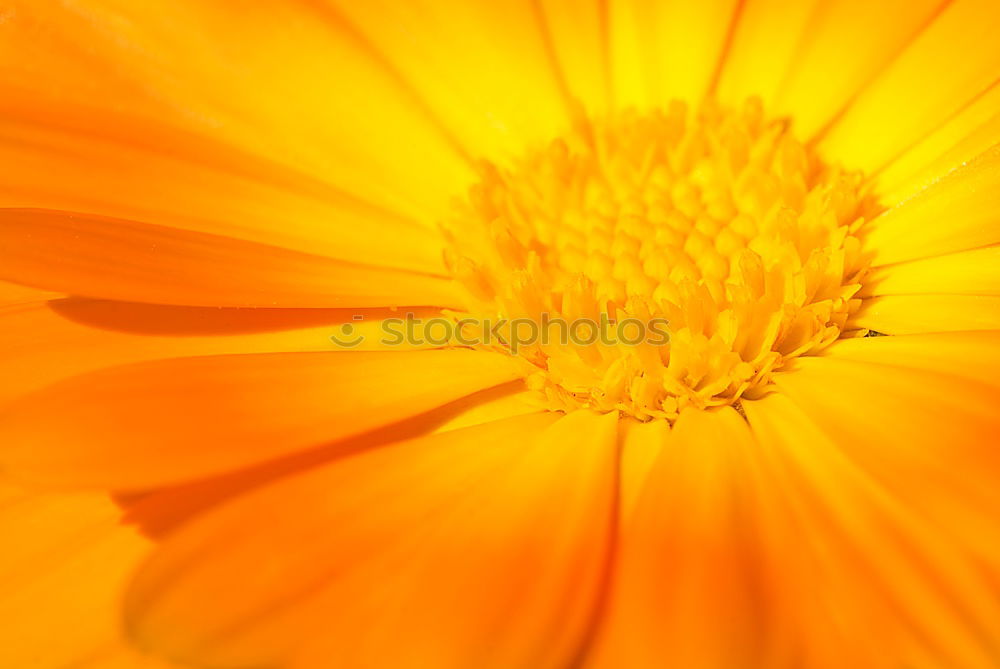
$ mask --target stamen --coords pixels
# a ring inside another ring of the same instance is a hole
[[[453,275],[467,290],[467,313],[455,317],[529,318],[539,323],[636,319],[668,321],[669,343],[629,345],[564,341],[534,342],[512,351],[508,343],[494,346],[515,358],[530,385],[552,410],[591,409],[623,412],[641,419],[673,419],[685,407],[707,408],[759,397],[766,391],[772,374],[794,357],[816,353],[838,338],[861,301],[856,297],[866,269],[856,232],[878,209],[864,191],[862,177],[826,164],[811,150],[793,138],[786,122],[765,120],[759,101],[750,100],[739,111],[708,106],[692,114],[680,102],[649,114],[631,113],[596,121],[505,168],[485,162],[479,181],[443,228],[452,247],[447,259]]]

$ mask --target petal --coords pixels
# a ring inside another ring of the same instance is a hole
[[[129,650],[120,634],[119,601],[129,575],[151,546],[133,530],[117,524],[119,512],[105,496],[97,494],[52,495],[23,491],[0,483],[0,533],[4,538],[4,549],[0,555],[0,613],[4,621],[3,642],[0,646],[0,667],[109,667],[101,661],[111,656],[129,656],[137,667],[165,667],[169,665],[142,664],[142,658]]]
[[[1000,245],[977,249],[876,268],[864,278],[863,295],[957,294],[962,295],[1000,295]]]
[[[935,295],[890,295],[865,299],[859,311],[851,317],[848,328],[867,328],[883,334],[901,335],[922,333],[973,330],[1000,330],[1000,296],[994,296],[933,294]]]
[[[809,22],[819,4],[830,5],[814,0],[790,3],[785,0],[748,0],[744,5],[729,54],[722,69],[718,92],[719,99],[736,106],[751,96],[762,97],[766,109],[772,110],[778,89],[795,61],[797,50],[806,35],[815,36],[815,25],[810,26]]]
[[[464,187],[469,177],[466,164],[397,75],[318,3],[258,2],[250,10],[228,3],[206,3],[195,0],[151,0],[140,5],[126,0],[66,4],[52,0],[17,0],[1,25],[0,60],[8,64],[0,78],[0,99],[16,100],[19,107],[44,111],[30,116],[59,123],[78,123],[83,116],[97,120],[103,110],[104,121],[84,126],[108,132],[122,117],[176,126],[305,173],[385,210],[431,218],[445,211],[449,198]]]
[[[981,422],[985,440],[956,442],[957,447],[951,447],[951,437],[940,436],[941,426],[929,427],[941,442],[936,449],[908,453],[905,448],[883,454],[883,463],[876,458],[858,458],[859,462],[868,463],[884,485],[928,517],[935,518],[942,526],[959,533],[964,543],[990,561],[991,569],[1000,569],[1000,548],[993,539],[992,527],[1000,513],[1000,496],[996,495],[995,467],[985,465],[995,459],[990,445],[1000,433],[1000,420],[963,416],[961,407],[950,422]],[[962,332],[843,340],[827,349],[826,355],[833,362],[864,363],[845,367],[848,371],[883,374],[904,370],[905,381],[938,390],[937,378],[945,377],[956,390],[950,391],[960,401],[968,395],[965,405],[971,407],[981,402],[980,397],[995,397],[1000,386],[1000,332]],[[855,442],[860,447],[879,437],[877,433]]]
[[[371,50],[413,87],[419,97],[473,158],[497,159],[520,154],[526,146],[549,140],[568,129],[570,120],[567,104],[540,18],[539,7],[531,0],[509,0],[503,3],[457,3],[446,0],[428,0],[418,3],[400,3],[389,0],[371,0],[364,3],[336,0],[328,13],[331,19],[357,31]]]
[[[620,506],[623,522],[632,516],[654,465],[657,461],[670,434],[670,425],[665,421],[651,421],[644,423],[633,420],[623,420],[620,427],[622,444],[621,451],[621,479]]]
[[[721,62],[724,57],[740,5],[736,0],[711,0],[695,3],[678,0],[669,0],[653,3],[642,0],[622,0],[610,3],[611,47],[615,103],[619,108],[637,106],[641,108],[664,104],[673,99],[680,99],[698,104],[713,86]]]
[[[574,0],[540,0],[545,35],[549,38],[559,74],[573,100],[579,101],[591,116],[603,116],[611,111],[612,93],[608,3],[599,1],[581,3]]]
[[[895,158],[877,174],[879,198],[882,203],[891,205],[910,198],[945,175],[958,168],[1000,143],[1000,80],[987,91],[969,104],[932,133],[916,139],[913,146],[900,156]]]
[[[0,209],[0,241],[3,247],[0,274],[7,279],[35,287],[98,298],[192,306],[241,307],[247,306],[320,307],[423,305],[451,306],[456,300],[450,281],[443,277],[390,270],[193,231],[185,231],[139,222],[91,215],[41,210]]]
[[[298,453],[251,467],[178,485],[157,488],[145,491],[117,493],[114,500],[126,511],[123,521],[136,525],[148,536],[161,539],[201,514],[246,492],[308,469],[351,454],[435,433],[441,433],[529,414],[538,414],[542,410],[526,401],[535,397],[535,393],[523,390],[523,383],[516,381],[477,392],[413,417],[356,436],[341,440],[329,446]]]
[[[824,355],[840,359],[861,362],[887,364],[955,376],[985,384],[996,383],[1000,378],[1000,331],[979,331],[905,335],[901,336],[847,339],[837,341],[825,351]]]
[[[116,118],[110,123],[107,110],[75,109],[69,118],[52,118],[54,107],[23,107],[4,110],[5,123],[0,128],[0,177],[4,184],[0,206],[81,211],[226,236],[348,260],[363,258],[366,263],[428,272],[441,271],[441,239],[429,226],[434,221],[406,218],[356,199],[320,180],[213,139],[142,119]]]
[[[33,293],[35,298],[25,303],[0,307],[0,374],[5,380],[0,386],[0,404],[63,379],[117,365],[168,358],[239,353],[261,353],[335,350],[339,347],[331,339],[335,336],[346,343],[361,342],[350,350],[436,348],[419,335],[419,328],[413,327],[414,337],[396,343],[400,313],[385,309],[350,310],[338,309],[229,309],[168,306],[72,298],[49,300],[47,294],[24,288],[24,294]],[[416,318],[431,322],[439,313],[429,310],[413,311]]]
[[[994,38],[1000,27],[1000,16],[993,0],[955,0],[944,7],[937,18],[854,100],[821,142],[821,150],[851,168],[871,172],[898,155],[915,141],[931,132],[994,84],[1000,69],[1000,46]]]
[[[716,413],[688,411],[681,415],[648,477],[636,509],[623,525],[610,601],[591,667],[647,668],[669,666],[699,669],[767,666],[765,647],[772,641],[764,636],[766,623],[755,603],[756,580],[752,524],[738,510],[752,499],[746,484],[745,457],[753,448],[745,423],[732,409]]]
[[[807,533],[822,532],[828,568],[842,576],[833,587],[873,617],[865,627],[879,629],[884,647],[881,655],[899,666],[991,667],[1000,653],[995,560],[985,572],[975,555],[984,538],[974,536],[995,522],[998,512],[993,446],[999,425],[989,406],[995,406],[998,391],[931,373],[828,359],[812,359],[798,371],[780,376],[779,389],[789,397],[770,397],[767,410],[748,402],[746,412],[761,441],[779,446],[789,465],[785,470]],[[817,587],[826,588],[827,580],[817,578]],[[978,515],[978,527],[969,524]]]
[[[798,45],[789,63],[789,68],[776,94],[775,113],[793,117],[797,136],[812,137],[832,120],[937,16],[943,4],[941,0],[893,0],[878,2],[862,0],[835,0],[818,2],[805,27],[799,34]],[[872,136],[872,128],[884,133],[885,127],[876,125],[863,128],[863,135],[866,140]],[[842,156],[831,154],[836,160],[842,160]]]
[[[561,667],[573,657],[589,627],[605,564],[614,503],[614,417],[578,413],[554,423],[553,414],[517,418],[437,435],[370,452],[323,467],[249,495],[199,521],[168,540],[135,581],[125,606],[131,633],[143,645],[169,655],[220,666],[272,664],[303,668],[333,664],[355,667]]]
[[[5,314],[29,306],[43,303],[48,300],[60,298],[61,294],[48,291],[44,291],[17,284],[0,281],[0,314]]]
[[[0,459],[13,475],[49,483],[141,489],[230,471],[369,431],[419,414],[469,394],[516,378],[512,367],[503,355],[456,349],[412,352],[346,352],[231,355],[170,359],[106,369],[63,381],[13,402],[2,415]]]
[[[941,255],[1000,243],[1000,146],[996,146],[972,161],[951,172],[911,199],[896,205],[863,228],[863,247],[871,255],[876,266]]]

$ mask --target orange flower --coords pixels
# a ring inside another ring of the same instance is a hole
[[[2,346],[0,528],[13,548],[0,557],[0,666],[589,669],[823,667],[990,669],[1000,665],[1000,505],[994,448],[1000,440],[1000,42],[1000,11],[988,0],[816,0],[450,2],[11,0],[0,6],[0,250]]]

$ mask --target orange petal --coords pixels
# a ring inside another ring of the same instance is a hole
[[[40,210],[0,209],[0,240],[3,246],[0,274],[7,279],[35,287],[98,298],[192,306],[241,307],[359,307],[409,305],[453,305],[456,300],[450,281],[442,277],[379,268],[208,234],[92,215]]]
[[[911,199],[897,205],[874,220],[863,229],[863,245],[877,266],[947,254],[1000,243],[1000,146],[997,146],[950,173]]]
[[[0,281],[0,314],[6,313],[25,306],[41,304],[48,300],[59,298],[61,294],[48,291],[44,291],[17,284]]]
[[[53,0],[16,0],[0,26],[0,60],[6,64],[0,79],[0,98],[12,106],[40,110],[31,114],[43,128],[86,121],[84,128],[100,136],[114,135],[116,124],[135,125],[136,121],[176,127],[303,173],[380,208],[433,221],[470,179],[467,165],[396,74],[318,3],[256,2],[251,10],[228,3],[206,3],[195,0],[149,0],[139,5],[128,0],[67,4]]]
[[[1000,26],[1000,16],[994,0],[955,0],[946,4],[937,17],[906,48],[852,103],[821,143],[821,151],[851,168],[872,172],[944,123],[994,84],[1000,71],[1000,45],[995,38]],[[907,2],[902,12],[885,23],[889,27],[913,14]],[[853,41],[850,49],[842,50],[848,54],[856,48]],[[883,7],[887,3],[866,3]]]
[[[120,598],[131,572],[147,552],[150,544],[133,530],[118,524],[119,510],[102,494],[51,495],[24,491],[0,483],[0,529],[4,547],[0,555],[0,615],[4,619],[3,641],[0,645],[0,666],[46,669],[60,667],[103,668],[116,666],[110,659],[128,657],[133,663],[127,667],[168,669],[168,664],[147,662],[129,648],[120,633]]]
[[[683,667],[687,669],[724,669],[773,666],[766,662],[769,644],[767,612],[757,606],[755,590],[758,577],[752,523],[739,511],[754,499],[747,481],[747,458],[754,448],[745,423],[733,410],[717,412],[684,411],[659,454],[633,515],[625,521],[612,584],[612,594],[591,667]]]
[[[762,443],[778,448],[786,462],[786,483],[802,518],[803,543],[822,542],[827,569],[837,576],[835,583],[821,576],[814,581],[819,589],[836,588],[832,596],[866,610],[871,619],[863,627],[879,629],[883,656],[897,666],[991,667],[1000,649],[997,624],[1000,614],[996,591],[996,560],[984,570],[976,555],[985,538],[974,536],[997,521],[998,504],[993,447],[1000,424],[993,415],[998,391],[933,373],[831,359],[806,359],[800,370],[779,376],[778,390],[785,395],[746,405],[747,414]]]
[[[540,408],[528,406],[524,395],[535,395],[523,390],[523,382],[516,381],[477,392],[408,419],[325,446],[239,470],[186,483],[143,491],[131,491],[116,493],[115,500],[126,512],[123,521],[136,525],[147,535],[160,540],[195,517],[239,495],[285,477],[351,454],[434,433],[446,432],[531,413],[541,413]]]
[[[620,428],[622,440],[620,509],[624,523],[633,514],[652,469],[670,435],[670,425],[665,421],[652,421],[644,423],[629,419],[623,420]]]
[[[55,116],[62,107],[33,107],[20,97],[6,102],[5,123],[0,129],[0,179],[5,185],[0,201],[2,207],[25,207],[79,211],[222,235],[352,261],[360,258],[369,264],[428,272],[441,271],[441,240],[429,221],[403,217],[354,198],[319,179],[220,142],[153,121],[116,117],[111,124],[107,110],[78,108],[67,118]]]
[[[504,355],[458,349],[409,352],[344,352],[231,355],[163,360],[101,370],[61,382],[11,403],[0,422],[0,458],[12,475],[51,483],[138,489],[216,474],[262,462],[388,425],[514,378],[513,369]]]
[[[169,539],[136,579],[126,605],[129,629],[142,645],[174,657],[221,666],[245,665],[462,668],[563,667],[574,657],[589,630],[607,557],[614,508],[615,418],[580,412],[557,421],[553,413],[516,418],[402,443],[337,462],[248,495],[196,522]]]
[[[0,386],[0,404],[63,379],[117,365],[168,358],[226,354],[313,351],[332,351],[339,348],[331,339],[334,335],[349,344],[364,336],[365,340],[350,350],[383,350],[397,338],[384,334],[399,327],[388,320],[406,315],[386,309],[229,309],[169,306],[73,298],[52,300],[36,299],[24,304],[0,307],[0,375],[6,380]],[[414,339],[413,343],[401,342],[393,350],[436,347],[429,342]],[[418,318],[430,319],[440,314],[431,310],[413,311]]]
[[[940,434],[941,426],[917,424],[916,431],[937,430],[938,443],[933,448],[914,451],[905,445],[892,449],[883,448],[871,454],[860,453],[855,457],[861,464],[867,464],[882,484],[926,515],[937,519],[941,525],[961,534],[963,543],[970,548],[974,548],[990,561],[992,569],[1000,569],[1000,547],[990,529],[1000,512],[1000,501],[993,462],[992,444],[1000,434],[1000,420],[979,418],[966,416],[965,407],[973,407],[984,398],[995,397],[1000,386],[1000,331],[946,333],[844,340],[827,349],[826,355],[833,362],[854,362],[846,369],[861,373],[894,374],[897,368],[904,370],[904,381],[956,395],[960,407],[948,422],[947,439]],[[980,422],[982,437],[977,440],[952,441],[951,428],[960,418],[963,423]],[[872,446],[882,437],[862,423],[857,429],[865,434],[851,437],[850,450]],[[896,439],[909,440],[908,425]],[[937,382],[942,376],[950,386],[943,387]],[[972,397],[961,406],[964,395]]]

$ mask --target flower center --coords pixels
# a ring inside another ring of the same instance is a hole
[[[480,179],[443,227],[450,244],[448,266],[467,294],[467,312],[456,316],[499,322],[497,348],[518,361],[529,384],[553,410],[618,410],[641,419],[673,419],[684,407],[708,408],[761,396],[774,372],[796,356],[816,353],[839,337],[860,300],[856,298],[866,268],[856,233],[878,210],[864,191],[862,177],[823,163],[811,149],[793,138],[786,122],[765,120],[759,101],[751,100],[738,110],[708,106],[692,114],[679,102],[649,114],[627,113],[581,124],[575,132],[525,156],[508,169],[486,162]]]

